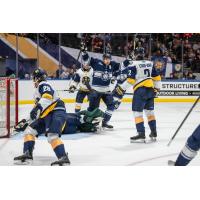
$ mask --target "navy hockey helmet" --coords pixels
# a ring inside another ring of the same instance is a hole
[[[46,73],[44,70],[37,68],[39,69],[34,70],[32,74],[32,75],[34,82],[37,82],[46,81],[47,74]]]

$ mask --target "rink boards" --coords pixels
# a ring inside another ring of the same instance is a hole
[[[162,88],[159,94],[159,97],[155,99],[155,102],[194,102],[196,98],[200,95],[200,82],[198,81],[162,81]],[[20,80],[19,83],[19,104],[32,104],[34,103],[33,99],[33,95],[34,89],[33,82],[29,80]],[[65,103],[74,103],[75,99],[76,93],[72,94],[66,91],[63,91],[69,88],[70,81],[68,80],[49,80],[50,84],[56,89],[60,97],[62,98]],[[132,100],[132,95],[125,95],[122,101],[125,102],[131,102]],[[132,93],[133,91],[131,87],[127,92]],[[86,99],[85,102],[87,101]]]

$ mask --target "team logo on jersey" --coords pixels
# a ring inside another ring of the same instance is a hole
[[[103,81],[107,81],[109,78],[109,74],[107,73],[103,73],[102,75],[102,79]]]
[[[82,83],[85,85],[87,85],[85,84],[90,82],[90,78],[88,76],[84,76],[82,79]]]

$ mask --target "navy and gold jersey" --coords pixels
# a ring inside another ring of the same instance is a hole
[[[97,91],[100,92],[107,92],[110,90],[110,86],[111,80],[113,77],[117,77],[117,75],[119,71],[120,64],[116,62],[112,61],[111,61],[109,65],[105,65],[102,60],[91,57],[91,59],[88,54],[89,53],[83,53],[82,56],[83,60],[86,65],[86,63],[88,64],[92,67],[94,72],[93,73],[92,88]]]
[[[58,97],[57,93],[48,82],[44,81],[41,81],[36,89],[34,96],[35,101],[41,105],[42,106],[42,110],[40,118],[43,118],[47,116],[49,112],[53,111],[54,110],[65,110],[65,105],[63,101]]]
[[[157,72],[152,61],[144,60],[142,60],[138,61],[131,61],[127,68],[127,78],[126,83],[123,84],[124,89],[127,89],[127,82],[129,85],[133,85],[134,90],[136,90],[140,87],[142,87],[155,88],[160,89],[160,84],[161,78],[159,74],[159,72]]]

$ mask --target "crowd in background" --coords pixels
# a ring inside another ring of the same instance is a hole
[[[78,49],[80,46],[80,42],[83,41],[87,44],[88,50],[89,51],[100,53],[106,52],[110,51],[113,55],[125,57],[136,47],[141,47],[145,49],[145,57],[154,61],[154,62],[161,61],[166,68],[166,63],[173,63],[183,65],[184,70],[174,71],[170,76],[170,78],[177,79],[181,78],[184,79],[194,79],[197,77],[192,73],[200,73],[200,34],[168,34],[170,33],[162,34],[130,34],[96,33],[90,34],[62,34],[62,46],[66,46],[71,47]],[[74,65],[72,66],[67,66],[66,69],[60,66],[56,73],[56,77],[49,77],[52,78],[70,79],[75,71],[76,66]],[[52,42],[58,45],[58,34],[42,34],[42,33],[38,35],[47,43]],[[20,66],[19,71],[19,75],[21,79],[29,79],[30,75],[24,67]],[[36,34],[20,34],[20,36],[36,39]]]

